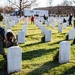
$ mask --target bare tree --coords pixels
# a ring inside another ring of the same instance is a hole
[[[63,1],[60,5],[65,6],[72,6],[72,1],[64,0]]]
[[[47,6],[51,6],[53,0],[47,0]]]
[[[21,10],[25,8],[32,8],[30,7],[37,4],[37,0],[8,0],[9,3],[18,9],[19,9],[19,13],[21,17],[22,13]]]
[[[52,1],[54,0],[47,0],[46,4],[49,8],[52,4]],[[49,9],[49,14],[51,12]]]

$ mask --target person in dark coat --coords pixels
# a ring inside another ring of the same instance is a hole
[[[6,61],[7,60],[7,56],[4,50],[4,42],[5,36],[5,32],[4,28],[0,27],[0,53],[3,57]]]
[[[45,24],[46,18],[45,14],[44,17],[43,15],[44,20],[43,24]]]
[[[72,25],[72,15],[70,15],[69,18],[69,25],[73,26]]]

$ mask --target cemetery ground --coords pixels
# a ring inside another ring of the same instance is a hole
[[[42,43],[41,38],[45,35],[41,34],[41,30],[34,24],[31,25],[30,20],[28,23],[28,32],[26,36],[25,35],[25,40],[26,40],[24,44],[19,44],[19,45],[22,49],[22,70],[19,72],[12,73],[12,75],[75,75],[75,44],[72,44],[73,42],[73,40],[69,40],[69,41],[71,45],[70,54],[70,61],[67,63],[63,64],[59,64],[58,61],[53,60],[53,58],[59,49],[59,43],[64,40],[65,40],[67,34],[72,27],[70,26],[69,26],[65,29],[62,30],[62,33],[58,33],[58,29],[57,25],[53,30],[51,27],[52,26],[46,26],[47,29],[52,30],[52,38],[51,42],[43,42]],[[24,21],[23,20],[21,21],[13,27],[12,28],[12,29],[16,35],[18,34],[18,30],[21,30],[23,25],[24,25]],[[4,63],[5,62],[2,56],[0,54],[0,68]],[[7,49],[5,48],[6,53],[7,53]],[[0,25],[1,25],[6,26],[1,23]],[[3,71],[2,73],[4,73]]]

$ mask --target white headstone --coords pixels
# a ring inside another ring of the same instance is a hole
[[[42,26],[42,30],[41,28],[43,34],[45,34],[46,30],[46,26]]]
[[[22,30],[23,31],[24,31],[25,36],[27,33],[27,25],[23,25]]]
[[[65,23],[67,22],[63,23],[64,30],[67,26],[67,23]]]
[[[66,41],[62,41],[61,43],[60,41],[59,48],[59,63],[64,63],[69,62],[70,58],[70,42]]]
[[[42,28],[42,24],[40,22],[38,25],[38,28]]]
[[[18,43],[25,43],[25,35],[24,31],[19,31],[18,34]]]
[[[62,32],[62,25],[58,25],[58,32]]]
[[[11,23],[12,26],[16,25],[15,24],[15,20],[12,20]]]
[[[3,20],[3,24],[6,24],[5,19]]]
[[[8,73],[19,71],[21,71],[22,66],[21,61],[22,63],[22,48],[18,46],[13,46],[8,48],[7,61],[7,69]]]
[[[74,29],[71,29],[69,32],[69,37],[68,38],[69,40],[74,39]]]
[[[47,42],[51,41],[52,35],[52,31],[50,30],[46,30],[45,35],[45,42]]]
[[[7,29],[11,29],[11,22],[8,22],[7,27]]]
[[[52,23],[52,27],[54,30],[55,26],[55,23],[53,21]]]
[[[35,22],[36,26],[38,26],[38,22],[35,18],[34,20],[34,24]]]
[[[47,25],[50,26],[50,23],[52,22],[48,21]]]
[[[24,24],[24,25],[28,25],[28,21],[27,18]]]

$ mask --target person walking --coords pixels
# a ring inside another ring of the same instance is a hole
[[[34,15],[32,15],[31,18],[31,24],[34,24]]]

